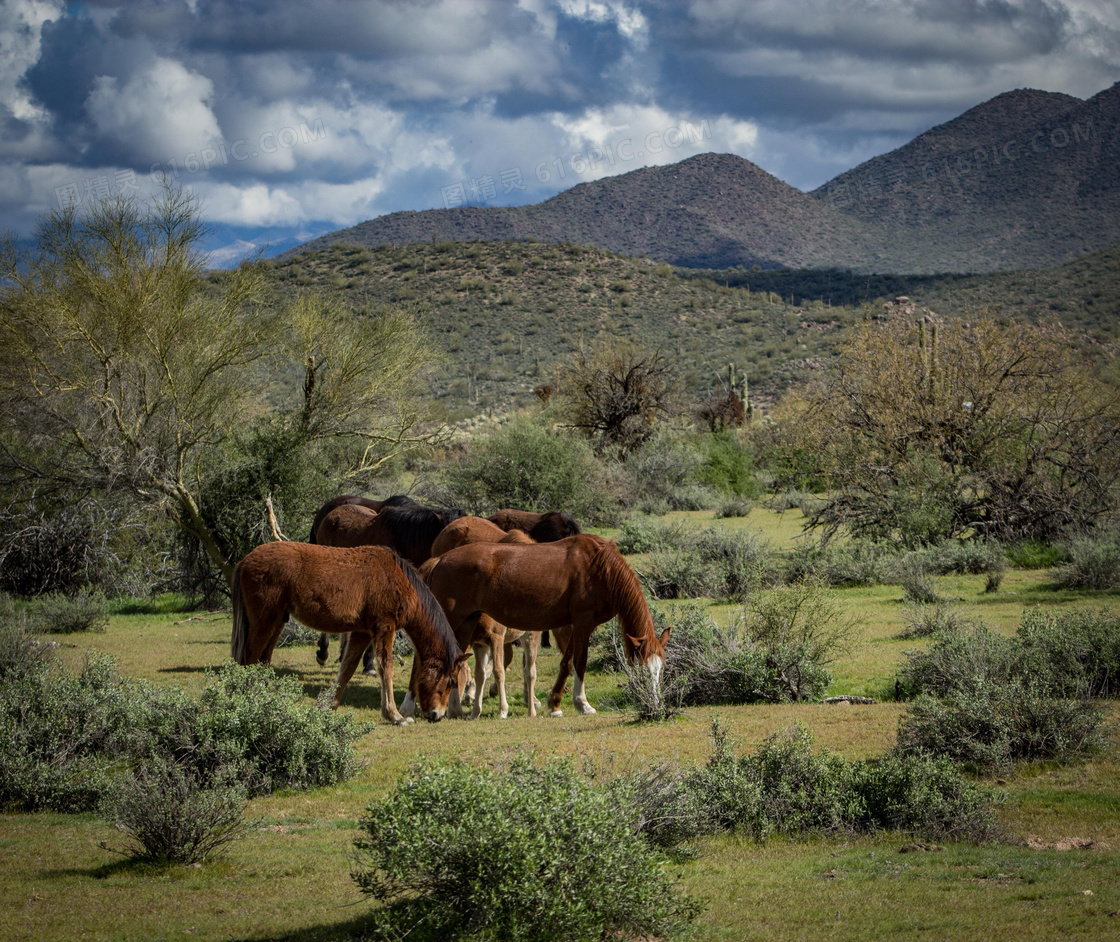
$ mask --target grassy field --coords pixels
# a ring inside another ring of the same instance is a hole
[[[366,768],[348,783],[315,791],[278,793],[252,802],[248,811],[260,825],[221,858],[201,866],[164,868],[134,862],[120,853],[125,840],[93,815],[6,815],[0,818],[0,939],[344,939],[360,937],[370,911],[350,879],[348,852],[364,807],[384,799],[399,774],[419,755],[456,756],[482,764],[521,751],[573,755],[624,768],[656,758],[694,764],[707,756],[709,722],[718,712],[743,751],[754,747],[769,734],[798,721],[811,729],[818,744],[851,759],[880,755],[891,746],[904,704],[701,707],[666,725],[637,725],[626,714],[603,709],[593,717],[574,716],[568,695],[563,719],[527,718],[516,665],[511,674],[511,717],[501,722],[491,699],[479,722],[450,721],[399,728],[379,724],[356,744]],[[1005,844],[899,853],[906,840],[898,834],[853,838],[751,841],[730,837],[710,839],[697,859],[674,868],[686,889],[706,903],[698,933],[702,939],[991,939],[1116,938],[1120,932],[1120,754],[1113,749],[1087,763],[1024,767],[991,783],[1005,796],[999,814],[1011,837]],[[169,602],[119,607],[106,633],[64,637],[62,655],[73,665],[91,648],[116,656],[122,673],[194,689],[228,653],[229,614],[184,612]],[[903,652],[922,643],[899,638],[904,610],[898,586],[839,591],[841,604],[861,625],[858,641],[834,669],[832,692],[880,695],[890,689]],[[1010,634],[1028,605],[1120,605],[1118,594],[1059,592],[1049,586],[1047,572],[1010,571],[997,594],[984,594],[984,576],[939,578],[938,589],[973,615]],[[274,666],[297,676],[311,697],[332,679],[333,669],[316,667],[311,646],[279,649]],[[749,519],[725,523],[759,529],[778,547],[799,533],[800,513],[755,510]],[[377,679],[360,677],[347,690],[343,705],[364,720],[379,720]],[[589,700],[601,707],[615,687],[611,676],[590,676]],[[543,651],[538,695],[551,683],[558,655]],[[1070,850],[1045,846],[1072,839],[1095,843]],[[693,513],[688,522],[709,525],[711,513]],[[400,669],[396,696],[400,701],[408,670]]]

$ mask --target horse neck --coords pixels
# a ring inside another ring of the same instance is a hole
[[[638,651],[643,663],[657,651],[657,637],[650,611],[636,576],[611,542],[604,542],[593,558],[593,565],[597,568],[606,587],[621,627],[626,635],[638,642]]]

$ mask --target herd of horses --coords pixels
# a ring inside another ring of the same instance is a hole
[[[595,713],[584,692],[589,640],[594,629],[617,615],[628,659],[648,668],[657,691],[669,630],[658,636],[638,580],[613,543],[582,531],[569,514],[505,509],[487,518],[465,516],[459,509],[428,509],[402,494],[381,501],[345,494],[326,502],[315,515],[308,542],[273,542],[256,547],[237,564],[233,577],[232,657],[240,664],[269,663],[285,622],[291,617],[321,634],[316,657],[321,666],[327,662],[329,634],[341,635],[343,642],[333,703],[336,707],[363,657],[369,672],[375,657],[381,685],[381,714],[394,725],[409,722],[417,708],[425,719],[436,722],[445,715],[460,716],[467,688],[465,661],[475,654],[473,717],[478,717],[487,679],[492,669],[500,702],[500,716],[509,715],[504,678],[515,640],[522,647],[525,698],[530,716],[535,715],[536,655],[541,632],[553,632],[561,652],[560,672],[548,698],[548,714],[560,717],[563,692],[573,671],[573,705],[580,714]],[[399,711],[394,696],[392,647],[397,630],[405,631],[415,652],[407,693]]]

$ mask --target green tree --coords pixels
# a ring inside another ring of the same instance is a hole
[[[10,479],[41,488],[46,481],[75,495],[123,489],[145,503],[159,505],[228,579],[234,563],[203,509],[205,484],[247,431],[267,420],[296,448],[332,448],[341,474],[360,473],[420,440],[417,378],[429,356],[410,312],[395,309],[358,316],[326,299],[309,294],[283,305],[271,294],[264,265],[249,262],[232,272],[207,274],[200,246],[205,231],[196,200],[170,188],[150,204],[119,196],[94,204],[80,214],[72,208],[42,216],[30,249],[8,237],[0,251],[0,394],[4,416],[1,460]]]
[[[916,320],[913,305],[889,304],[886,316],[859,329],[840,350],[833,369],[823,381],[790,397],[778,432],[767,446],[776,463],[822,474],[833,494],[815,520],[832,528],[846,526],[860,534],[920,543],[975,532],[1003,539],[1049,539],[1062,532],[1093,527],[1113,513],[1120,476],[1120,394],[1094,376],[1075,334],[1056,325],[1018,323],[983,314],[972,321],[926,316]]]

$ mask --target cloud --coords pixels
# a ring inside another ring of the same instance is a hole
[[[215,93],[213,83],[206,77],[190,70],[174,59],[157,57],[144,68],[134,73],[122,84],[116,76],[97,75],[84,105],[95,136],[109,149],[130,162],[150,162],[166,157],[184,160],[187,154],[215,145],[222,140],[221,128],[210,106]]]

